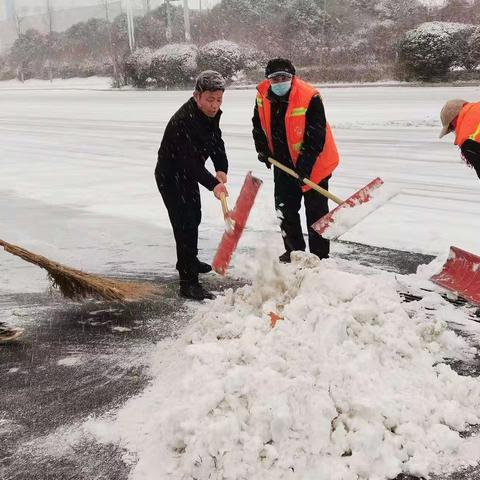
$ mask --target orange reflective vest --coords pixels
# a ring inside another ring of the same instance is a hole
[[[475,103],[468,103],[463,106],[458,116],[457,123],[455,129],[456,134],[455,145],[462,146],[465,141],[469,139],[480,143],[480,101]]]
[[[287,140],[290,156],[295,166],[300,153],[303,141],[306,122],[306,113],[312,97],[320,93],[317,89],[296,77],[293,78],[285,120]],[[330,126],[327,121],[324,148],[317,158],[312,169],[310,180],[317,184],[322,180],[332,174],[339,162],[339,157],[337,149]],[[271,127],[271,106],[267,95],[270,85],[269,80],[265,80],[257,86],[258,93],[256,99],[261,126],[266,136],[270,150],[273,154],[273,147]],[[304,186],[302,191],[307,191],[310,187]]]

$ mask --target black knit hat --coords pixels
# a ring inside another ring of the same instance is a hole
[[[267,65],[265,71],[265,77],[269,78],[272,74],[279,73],[285,73],[289,74],[293,76],[296,72],[295,68],[290,60],[281,58],[276,58],[270,60]]]

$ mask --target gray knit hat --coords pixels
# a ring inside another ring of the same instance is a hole
[[[215,71],[211,70],[207,70],[200,73],[197,77],[195,87],[195,91],[199,92],[225,90],[226,82],[223,76],[219,73]]]
[[[452,131],[451,123],[459,114],[463,106],[469,102],[461,99],[453,99],[448,101],[447,101],[441,111],[440,116],[443,128],[442,129],[439,138],[441,138],[446,135]]]

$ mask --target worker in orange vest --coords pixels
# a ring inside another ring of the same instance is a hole
[[[455,132],[455,145],[459,145],[463,157],[468,165],[474,168],[480,179],[480,102],[472,103],[459,99],[454,99],[446,102],[443,108],[440,115],[443,127],[440,134],[440,138],[451,132]]]
[[[253,136],[259,160],[270,168],[268,157],[272,157],[297,172],[301,178],[308,178],[325,189],[328,189],[328,182],[339,161],[339,157],[330,127],[326,120],[322,99],[318,90],[297,77],[295,68],[289,59],[275,58],[268,62],[265,72],[266,79],[257,86],[257,93],[253,119]],[[285,251],[279,258],[280,262],[289,263],[291,251],[305,251],[306,246],[302,230],[299,213],[303,196],[306,214],[310,252],[322,259],[329,257],[330,241],[322,237],[312,229],[311,225],[328,212],[328,199],[275,167],[274,172],[274,187],[275,207],[280,221]]]

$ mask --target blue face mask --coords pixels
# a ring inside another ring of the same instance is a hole
[[[291,85],[292,81],[290,80],[288,81],[272,84],[271,83],[271,88],[273,93],[278,96],[283,96],[287,94],[291,87]]]

